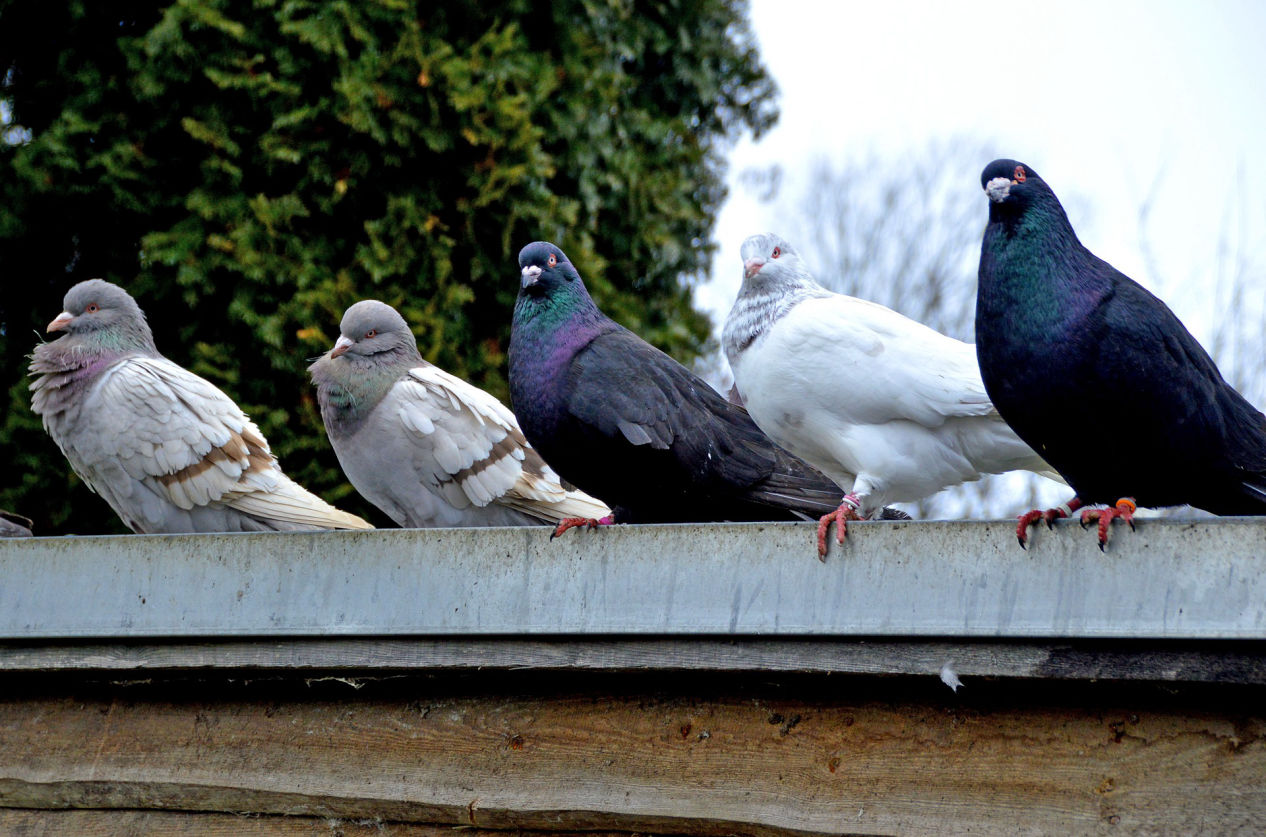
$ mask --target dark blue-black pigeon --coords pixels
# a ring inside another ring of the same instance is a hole
[[[616,523],[755,521],[815,518],[837,509],[840,488],[806,463],[777,447],[755,424],[744,409],[729,402],[683,366],[600,312],[579,275],[559,246],[535,241],[520,252],[521,284],[514,312],[509,358],[510,388],[513,407],[527,438],[564,479],[611,505]]]
[[[1082,525],[1098,520],[1100,547],[1106,543],[1110,520],[1118,517],[1130,523],[1137,506],[1160,507],[1188,504],[1219,515],[1266,515],[1266,418],[1224,380],[1213,360],[1164,302],[1082,246],[1053,190],[1030,167],[1013,160],[995,160],[984,169],[981,180],[991,208],[981,250],[976,319],[976,351],[987,393],[1011,428],[1065,478],[1077,495],[1066,507],[1022,515],[1016,532],[1023,546],[1030,523],[1066,516],[1083,505],[1107,505],[1106,509],[1083,509]]]

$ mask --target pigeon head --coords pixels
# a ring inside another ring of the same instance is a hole
[[[142,311],[133,298],[121,287],[101,279],[92,279],[78,283],[69,290],[64,299],[62,312],[47,325],[47,332],[61,331],[67,335],[64,340],[111,349],[155,351],[152,335]]]
[[[532,296],[547,296],[572,286],[583,288],[583,284],[577,271],[565,254],[560,248],[550,242],[539,241],[526,245],[519,253],[519,264],[521,271],[521,293]]]
[[[794,306],[804,299],[828,295],[827,291],[816,281],[792,245],[775,233],[762,233],[748,237],[741,246],[740,254],[744,265],[742,285],[722,330],[722,346],[732,365],[741,353]]]
[[[794,274],[808,274],[798,253],[788,241],[773,233],[761,233],[747,238],[742,244],[740,253],[743,261],[745,283],[755,280],[762,280],[767,283],[784,280]]]
[[[560,248],[549,242],[538,241],[525,246],[519,254],[520,288],[515,308],[515,322],[522,324],[536,322],[535,327],[550,330],[561,328],[569,321],[574,327],[577,317],[597,322],[603,319],[574,266]]]
[[[1043,179],[1030,167],[1017,161],[1008,159],[998,159],[986,166],[981,176],[982,187],[990,201],[991,218],[1000,215],[1019,215],[1036,201],[1041,201],[1044,196],[1055,197]]]
[[[332,358],[347,355],[357,358],[369,358],[386,353],[412,355],[417,354],[416,339],[403,318],[393,307],[377,300],[364,300],[353,305],[346,310],[340,325],[340,336],[329,353]]]
[[[397,381],[407,374],[408,369],[425,364],[416,346],[416,340],[404,319],[393,307],[376,300],[365,300],[348,307],[341,321],[339,337],[332,348],[313,362],[307,369],[317,390],[323,420],[332,438],[354,431]]]

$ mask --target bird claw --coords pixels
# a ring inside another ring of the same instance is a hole
[[[614,515],[608,515],[600,519],[577,517],[570,517],[562,519],[550,536],[551,541],[560,536],[570,529],[575,528],[583,527],[592,529],[601,526],[608,526],[614,523]]]
[[[818,524],[817,543],[819,560],[825,561],[828,549],[827,542],[827,536],[832,522],[836,522],[836,537],[837,543],[842,545],[847,533],[847,520],[864,520],[858,510],[860,505],[857,497],[853,493],[844,497],[841,504],[836,510],[821,517]]]
[[[1022,549],[1027,549],[1027,529],[1039,520],[1044,520],[1049,530],[1053,530],[1053,524],[1056,519],[1068,517],[1083,505],[1078,497],[1074,497],[1064,504],[1044,511],[1035,509],[1019,516],[1016,530],[1017,538]]]
[[[1128,524],[1132,531],[1136,531],[1134,521],[1134,514],[1138,506],[1132,498],[1120,498],[1114,506],[1100,509],[1087,509],[1082,512],[1080,520],[1083,529],[1087,528],[1091,522],[1098,522],[1098,544],[1101,551],[1106,551],[1106,545],[1109,539],[1110,527],[1112,519],[1119,519]]]

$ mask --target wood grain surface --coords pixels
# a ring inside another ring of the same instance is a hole
[[[157,682],[124,688],[80,683],[68,693],[48,685],[0,698],[0,806],[21,809],[98,809],[248,813],[498,829],[627,831],[711,835],[935,833],[1220,833],[1257,829],[1266,818],[1266,750],[1261,692],[1257,687],[1157,688],[1020,686],[982,680],[956,693],[907,678],[824,677],[754,686],[717,678],[620,678],[592,681],[539,677],[531,690],[498,688],[524,682],[502,674],[454,687],[447,680],[179,685]]]

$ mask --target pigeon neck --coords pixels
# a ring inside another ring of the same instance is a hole
[[[323,421],[332,433],[350,433],[374,410],[395,384],[407,375],[409,369],[426,364],[415,346],[403,346],[368,357],[346,354],[338,358],[324,357],[312,367],[313,382],[317,386]]]
[[[810,277],[799,276],[775,286],[771,284],[759,284],[746,280],[727,318],[722,334],[722,345],[728,359],[732,365],[739,355],[758,339],[775,323],[797,305],[806,300],[831,294]]]
[[[566,406],[558,397],[558,387],[564,383],[569,365],[581,351],[600,335],[621,328],[600,311],[582,287],[580,293],[539,295],[521,293],[516,303],[509,349],[510,391],[513,407],[534,446],[540,441],[540,436],[533,440],[534,431],[561,422]]]
[[[38,376],[32,384],[32,409],[38,414],[48,417],[74,411],[81,402],[79,398],[105,370],[122,359],[139,354],[138,352],[104,348],[95,341],[89,342],[79,339],[74,335],[68,335],[55,341],[38,345],[31,356],[30,373]]]
[[[1007,312],[1024,311],[1024,321],[1044,333],[1055,334],[1061,324],[1093,308],[1111,289],[1110,285],[1093,265],[1094,258],[1079,241],[1062,207],[1056,202],[1036,202],[1021,213],[1008,214],[994,206],[983,240],[978,287],[978,318],[1005,317]]]
[[[598,308],[583,286],[578,284],[564,292],[537,295],[521,292],[516,303],[513,318],[514,331],[518,333],[524,345],[533,343],[533,353],[540,357],[538,350],[547,346],[559,344],[570,346],[583,345],[608,328],[611,322]],[[560,340],[557,335],[560,331],[564,333]]]

